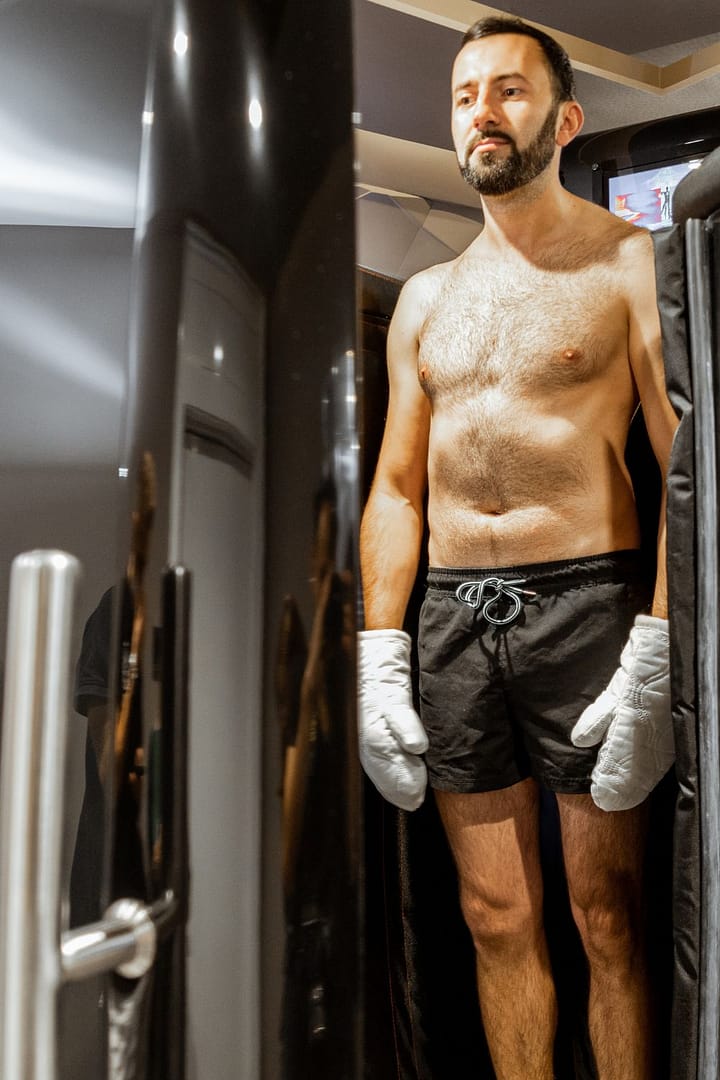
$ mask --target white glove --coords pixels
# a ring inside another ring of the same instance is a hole
[[[390,802],[405,810],[416,810],[423,802],[427,780],[426,766],[420,755],[428,748],[427,736],[412,703],[410,664],[411,639],[404,631],[389,629],[358,632],[358,727],[360,760],[365,771],[379,792]]]
[[[641,803],[673,764],[675,757],[671,712],[669,668],[669,637],[667,620],[638,614],[621,657],[620,666],[607,688],[582,714],[571,734],[573,744],[580,747],[594,746],[605,736],[592,775],[591,796],[600,809],[610,811],[629,809]]]

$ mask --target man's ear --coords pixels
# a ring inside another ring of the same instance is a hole
[[[556,136],[556,143],[562,147],[567,146],[581,131],[584,121],[584,113],[578,101],[561,102],[559,115],[560,123]]]

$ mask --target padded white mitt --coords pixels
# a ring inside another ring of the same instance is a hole
[[[585,747],[595,745],[604,738],[592,775],[591,796],[600,809],[610,811],[629,809],[641,803],[670,768],[675,758],[671,711],[669,667],[669,637],[667,620],[652,616],[638,615],[621,656],[619,668],[605,691],[583,713],[573,729],[571,739],[576,746]]]
[[[412,703],[410,664],[411,639],[404,631],[389,629],[358,632],[358,727],[360,760],[365,771],[377,789],[388,801],[405,810],[416,810],[423,802],[427,781],[426,765],[420,756],[428,748],[427,736]]]

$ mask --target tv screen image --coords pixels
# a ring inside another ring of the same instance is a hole
[[[650,166],[639,170],[629,170],[608,178],[608,209],[617,216],[631,223],[653,230],[669,226],[672,222],[672,196],[675,188],[686,175],[701,164],[701,158],[674,163]]]

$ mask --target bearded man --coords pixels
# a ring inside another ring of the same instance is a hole
[[[359,636],[359,732],[362,763],[383,796],[407,810],[421,804],[428,776],[458,871],[462,909],[476,948],[478,993],[488,1042],[498,1080],[551,1080],[557,1007],[542,919],[542,879],[539,854],[539,789],[545,786],[557,799],[569,895],[590,969],[589,1027],[600,1080],[650,1080],[652,1072],[648,992],[641,931],[642,873],[647,794],[672,764],[666,596],[664,503],[659,531],[657,579],[646,582],[639,555],[640,533],[633,491],[624,455],[631,420],[639,405],[664,478],[676,421],[665,391],[651,236],[564,190],[559,178],[560,153],[580,131],[583,119],[568,57],[552,37],[515,19],[492,18],[474,24],[464,38],[452,72],[452,132],[461,172],[481,197],[485,227],[463,255],[410,278],[401,292],[388,336],[389,404],[382,448],[360,535],[366,628]],[[429,571],[418,639],[421,720],[412,709],[409,639],[402,627],[419,560],[426,513],[429,536]]]

